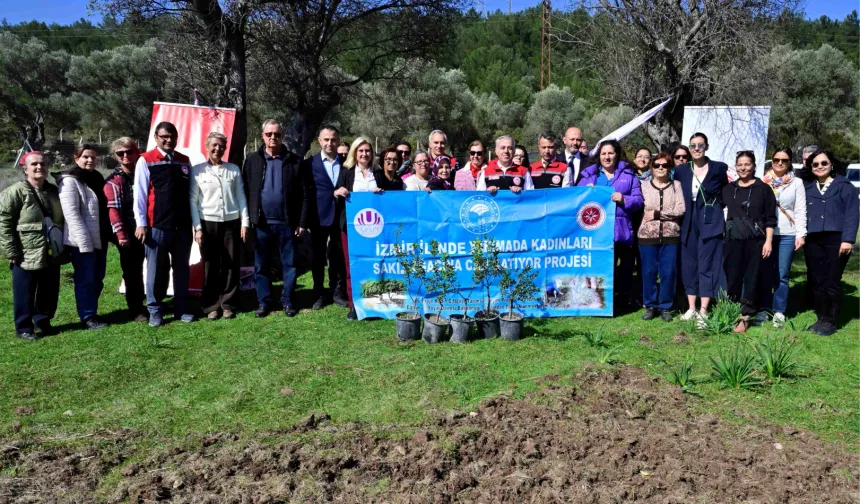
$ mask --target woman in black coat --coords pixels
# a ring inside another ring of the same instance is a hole
[[[836,319],[839,312],[842,293],[841,278],[855,242],[860,218],[860,206],[855,188],[846,178],[834,171],[835,159],[831,153],[818,149],[806,159],[804,174],[807,203],[807,236],[804,249],[807,269],[807,282],[811,286],[817,320],[808,330],[823,336],[830,336],[836,332]]]

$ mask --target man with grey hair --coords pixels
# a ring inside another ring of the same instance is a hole
[[[484,169],[479,174],[476,185],[476,190],[486,190],[492,194],[496,194],[501,189],[509,190],[514,193],[518,193],[525,189],[535,189],[527,166],[518,165],[513,162],[513,153],[516,146],[515,140],[510,135],[504,135],[496,139],[495,146],[496,159],[490,161]]]
[[[428,153],[431,166],[432,164],[434,176],[436,171],[436,158],[443,156],[448,156],[451,160],[452,171],[455,171],[459,169],[456,158],[450,156],[446,153],[447,141],[447,136],[443,131],[436,129],[431,132],[428,138]]]
[[[256,231],[255,250],[255,280],[258,302],[255,317],[266,317],[275,307],[272,291],[274,265],[271,254],[276,251],[281,258],[283,287],[280,303],[286,316],[292,317],[298,314],[292,300],[296,277],[294,258],[293,236],[301,237],[308,226],[309,185],[304,178],[300,169],[301,159],[283,146],[283,130],[279,122],[269,118],[262,125],[263,146],[246,158],[243,168],[243,172],[250,226]]]

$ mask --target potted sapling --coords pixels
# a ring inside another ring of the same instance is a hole
[[[474,239],[471,245],[473,264],[472,278],[475,285],[483,289],[486,294],[486,308],[475,313],[479,336],[486,339],[499,337],[500,333],[499,316],[498,312],[492,309],[492,300],[491,289],[500,279],[503,271],[499,257],[499,249],[494,239],[483,237]]]
[[[458,287],[457,292],[463,302],[463,314],[450,314],[450,322],[452,329],[451,341],[457,343],[465,343],[469,341],[472,328],[475,323],[475,319],[468,315],[469,305],[473,293],[477,285],[473,282],[467,289]]]
[[[502,339],[512,341],[521,340],[524,323],[524,313],[514,312],[514,305],[540,298],[541,288],[535,283],[538,273],[531,265],[527,265],[516,273],[503,269],[500,284],[501,295],[508,301],[508,312],[501,314],[499,318]]]
[[[427,295],[432,293],[438,309],[435,313],[429,313],[424,316],[425,321],[422,335],[425,342],[430,343],[438,343],[447,340],[450,325],[449,321],[441,315],[447,295],[455,285],[456,273],[454,266],[447,251],[440,251],[440,244],[434,239],[430,245],[431,256],[439,258],[432,268],[427,268],[424,283]]]
[[[426,274],[424,262],[420,255],[420,249],[418,244],[407,244],[399,242],[400,230],[397,230],[395,238],[394,254],[400,267],[401,273],[404,277],[405,289],[412,302],[413,311],[406,310],[395,315],[396,334],[400,341],[412,341],[421,338],[421,306],[416,294],[422,291]],[[413,286],[418,287],[413,290]]]

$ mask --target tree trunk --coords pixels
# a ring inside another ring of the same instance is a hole
[[[227,38],[223,40],[226,61],[224,78],[224,89],[226,100],[230,107],[235,108],[236,112],[232,135],[229,156],[230,161],[240,166],[244,159],[244,149],[247,141],[248,130],[246,75],[245,40],[242,32],[237,29],[228,33]]]

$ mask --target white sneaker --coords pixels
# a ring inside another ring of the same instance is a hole
[[[752,325],[759,326],[761,325],[768,320],[768,315],[766,312],[762,311],[757,313],[756,317],[752,320]]]
[[[784,314],[778,312],[774,314],[773,319],[773,327],[778,328],[780,328],[784,326],[786,319]]]
[[[692,309],[688,309],[684,314],[680,316],[680,320],[688,321],[691,320],[695,319],[698,313],[696,310]]]
[[[707,317],[698,312],[696,313],[697,317],[697,324],[696,322],[697,329],[703,330],[707,328],[708,322]]]

